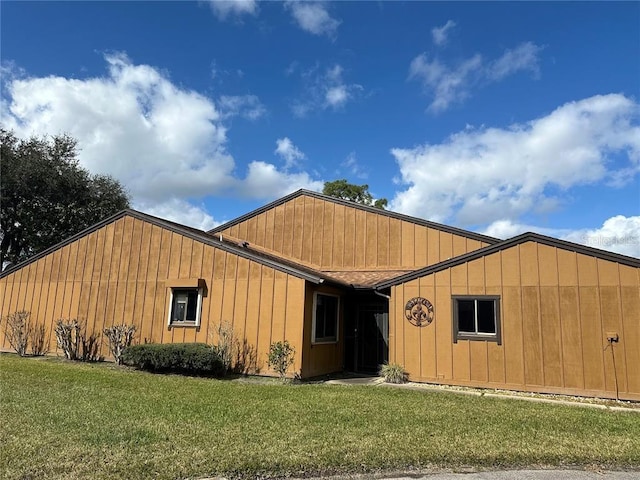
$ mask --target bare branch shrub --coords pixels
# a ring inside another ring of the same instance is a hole
[[[235,335],[232,323],[225,321],[218,323],[217,332],[218,341],[217,345],[218,353],[222,362],[225,372],[228,372],[232,370],[232,365],[234,357],[234,341]],[[209,334],[209,339],[212,344],[214,339],[212,334]]]
[[[30,329],[30,333],[29,337],[31,344],[31,352],[33,356],[42,356],[48,354],[48,345],[46,332],[46,328],[44,323],[37,323],[34,327]]]
[[[98,339],[98,334],[94,333],[87,337],[85,324],[76,319],[59,319],[56,323],[55,332],[58,347],[62,349],[66,358],[70,360],[91,361],[95,361],[99,360],[98,351],[99,344]]]
[[[115,325],[104,329],[103,332],[107,338],[109,343],[109,349],[114,357],[118,365],[122,365],[122,353],[125,348],[131,345],[136,329],[136,325],[127,325],[124,324],[120,325]]]
[[[30,312],[24,311],[18,311],[6,316],[4,330],[6,338],[13,349],[21,356],[25,356],[27,351],[31,327],[29,321]]]
[[[225,373],[231,372],[243,374],[247,374],[251,371],[256,371],[257,355],[255,347],[249,344],[246,339],[239,340],[234,330],[231,322],[222,321],[217,327],[215,332],[210,332],[208,336],[209,342],[216,346],[219,355],[225,369]],[[216,332],[217,336],[213,336]]]
[[[57,347],[62,349],[66,358],[70,360],[78,360],[78,353],[79,349],[78,338],[80,334],[80,325],[78,321],[74,319],[72,320],[59,319],[56,323],[55,332],[57,344]]]

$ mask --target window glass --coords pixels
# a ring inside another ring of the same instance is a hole
[[[326,342],[337,341],[338,316],[339,302],[339,297],[335,296],[316,293],[315,302],[315,317],[314,336],[313,341],[320,342]]]
[[[477,300],[477,329],[478,333],[488,333],[492,334],[496,333],[495,314],[495,300]]]
[[[172,289],[172,299],[170,323],[189,322],[197,322],[197,312],[199,292],[198,289],[192,288],[194,289]]]
[[[453,317],[454,343],[460,340],[494,341],[501,345],[500,323],[500,312],[499,303],[500,297],[487,295],[483,296],[478,296],[463,295],[459,296],[453,296]]]
[[[475,332],[475,308],[473,300],[458,300],[458,330],[462,332]]]
[[[197,306],[198,296],[198,291],[194,289],[188,292],[187,295],[188,298],[187,303],[186,314],[185,321],[196,321]]]

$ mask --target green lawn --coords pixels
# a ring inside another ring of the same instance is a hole
[[[110,364],[77,364],[54,359],[23,359],[4,353],[0,357],[0,426],[1,432],[0,475],[17,479],[56,478],[73,479],[194,478],[219,474],[248,477],[322,474],[402,468],[475,466],[484,467],[595,465],[611,468],[640,468],[640,414],[434,392],[411,391],[404,389],[332,386],[319,384],[283,385],[276,382],[258,383],[156,375],[124,369]]]

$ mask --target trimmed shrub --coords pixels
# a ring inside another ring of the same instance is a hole
[[[87,336],[85,324],[76,319],[59,319],[56,323],[55,331],[58,348],[62,349],[66,358],[70,360],[76,360],[88,362],[100,361],[99,350],[98,334],[95,333]]]
[[[222,376],[225,372],[225,366],[216,348],[203,343],[186,343],[184,344],[144,344],[131,346],[124,349],[121,359],[124,364],[143,370],[160,373],[169,372],[210,376]]]
[[[47,338],[45,325],[43,323],[39,323],[34,327],[30,330],[29,337],[31,344],[31,352],[33,356],[42,356],[47,354],[48,352]]]
[[[8,315],[5,318],[5,325],[4,329],[5,335],[9,343],[19,356],[25,356],[27,352],[27,348],[31,332],[31,327],[29,321],[30,312],[26,311],[19,311]]]
[[[121,325],[115,325],[104,329],[103,332],[107,338],[109,343],[109,348],[115,359],[117,364],[122,364],[122,351],[131,345],[136,328],[136,325],[127,325],[123,324]]]
[[[401,365],[397,364],[393,364],[385,363],[380,368],[379,374],[383,377],[385,382],[397,384],[406,383],[408,376],[404,369]]]

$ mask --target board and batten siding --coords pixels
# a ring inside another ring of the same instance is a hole
[[[390,345],[390,361],[402,364],[412,380],[537,392],[615,397],[616,385],[621,399],[640,400],[640,269],[587,255],[533,242],[526,242],[392,287],[390,309]],[[501,344],[492,341],[464,340],[453,341],[452,314],[452,295],[496,295],[500,297]],[[434,306],[434,321],[426,327],[414,327],[404,317],[406,301],[419,296],[428,299]],[[607,341],[607,333],[617,333],[620,342],[613,344],[613,355]]]
[[[483,247],[489,243],[385,215],[306,195],[301,195],[217,232],[262,247],[299,262],[322,270],[339,269],[410,269],[428,266]]]
[[[89,332],[99,332],[114,324],[133,324],[137,327],[135,341],[156,343],[217,342],[217,328],[221,321],[231,323],[236,336],[255,357],[253,372],[267,373],[267,356],[271,342],[287,339],[300,353],[302,346],[305,286],[305,280],[195,240],[162,227],[130,216],[125,216],[102,227],[0,279],[0,313],[3,318],[8,314],[22,310],[31,311],[31,321],[45,323],[50,354],[56,352],[56,341],[53,329],[57,319],[76,318],[86,322]],[[171,284],[181,279],[204,279],[207,289],[203,300],[200,327],[167,326]],[[100,355],[110,358],[106,338],[101,334]],[[3,332],[0,328],[0,345],[3,350],[11,350]],[[301,357],[297,355],[291,371],[301,371]]]

